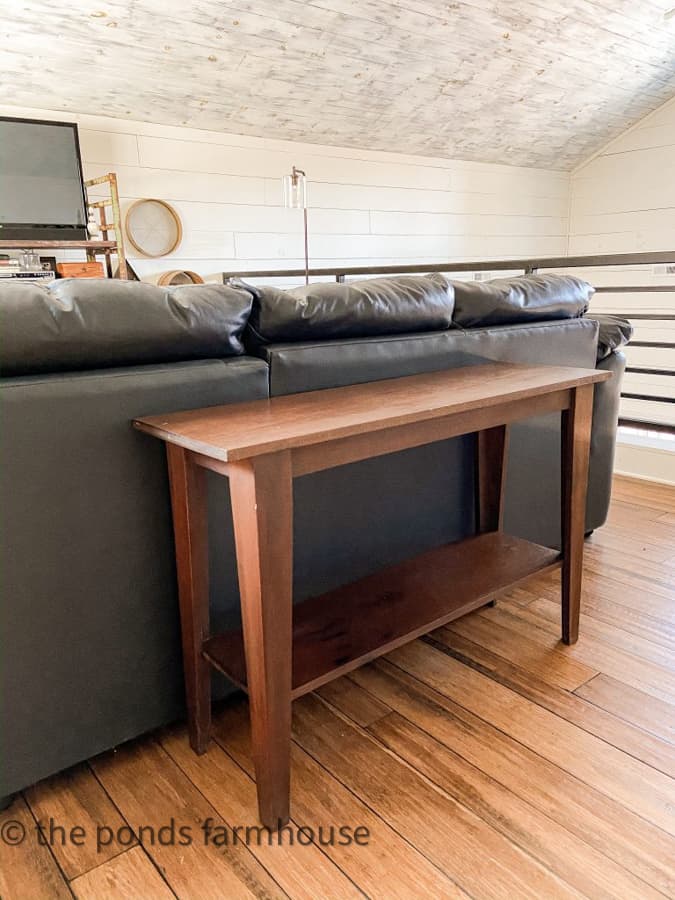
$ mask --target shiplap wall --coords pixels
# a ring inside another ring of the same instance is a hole
[[[131,247],[126,247],[135,270],[144,278],[172,268],[191,269],[209,278],[224,270],[303,266],[302,212],[281,207],[281,178],[294,164],[308,171],[311,263],[316,266],[382,264],[564,253],[566,245],[570,176],[561,172],[410,156],[391,153],[336,148],[81,115],[74,116],[37,110],[3,107],[2,114],[78,121],[85,178],[116,171],[124,207],[136,198],[155,197],[170,201],[183,217],[184,239],[175,253],[160,260],[138,258]]]
[[[675,98],[608,145],[603,151],[573,173],[571,183],[569,252],[573,254],[675,250]],[[595,294],[591,309],[598,311],[627,311],[649,313],[675,313],[675,275],[643,269],[593,272],[591,279],[597,284],[622,284],[626,285],[659,284],[672,285],[673,293],[653,293]],[[675,398],[675,377],[627,373],[623,388],[624,392],[646,394]],[[646,414],[654,421],[675,425],[675,403],[652,403],[623,399],[621,413],[627,418],[644,418]],[[636,367],[675,368],[675,349],[629,347],[627,351],[628,364]],[[635,321],[635,341],[650,340],[675,344],[675,322],[662,320]]]

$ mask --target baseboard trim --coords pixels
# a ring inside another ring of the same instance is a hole
[[[654,477],[646,475],[638,475],[631,472],[623,471],[615,469],[614,472],[614,476],[626,478],[637,481],[644,482],[662,484],[669,486],[675,486],[675,481],[670,481],[666,479]]]
[[[675,453],[671,450],[621,442],[617,442],[614,469],[614,474],[628,477],[644,481],[649,481],[669,485],[675,485]]]

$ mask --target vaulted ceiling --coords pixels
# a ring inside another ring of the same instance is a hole
[[[5,0],[0,28],[0,103],[66,110],[260,136],[442,157],[568,169],[675,93],[675,0],[310,0],[18,0]]]

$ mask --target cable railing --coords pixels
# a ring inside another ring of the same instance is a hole
[[[449,261],[442,263],[318,267],[308,269],[310,278],[332,278],[340,284],[351,278],[391,274],[422,274],[436,272],[478,277],[487,273],[518,273],[531,274],[544,270],[549,271],[577,269],[597,287],[591,312],[621,315],[636,325],[636,336],[627,349],[627,364],[619,423],[628,427],[675,434],[675,333],[675,297],[675,251],[649,252],[490,260]],[[305,268],[290,269],[264,269],[222,273],[223,283],[238,279],[270,279],[305,278]],[[642,334],[644,322],[664,323],[656,338]],[[619,283],[624,279],[617,275],[615,283],[597,283],[612,274],[627,273],[631,279],[627,284]],[[640,380],[645,377],[657,378],[658,384],[645,384]],[[625,308],[622,295],[631,295],[629,307]],[[659,300],[650,304],[644,300],[644,295]],[[607,304],[605,295],[616,298],[614,302]],[[654,272],[656,266],[664,266],[664,272]],[[639,281],[638,277],[648,275],[647,281]],[[667,283],[657,282],[655,278],[665,278]],[[633,275],[633,269],[643,269]],[[632,308],[639,302],[642,308]],[[646,360],[644,350],[650,351]]]

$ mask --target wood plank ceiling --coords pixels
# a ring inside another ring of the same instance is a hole
[[[675,93],[675,15],[668,14],[675,0],[399,0],[180,0],[5,0],[0,30],[0,102],[180,125],[266,137],[470,160],[567,170]]]

